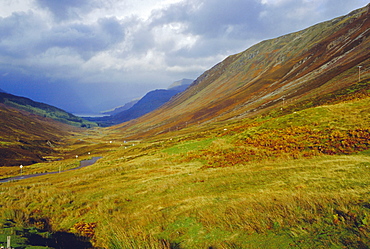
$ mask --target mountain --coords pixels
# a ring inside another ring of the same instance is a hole
[[[37,115],[0,103],[0,156],[0,166],[18,166],[21,164],[26,165],[38,162],[45,161],[48,156],[56,154],[55,148],[61,145],[61,140],[68,135],[70,131],[76,130],[78,128],[61,123],[49,118]]]
[[[190,86],[187,90],[176,96],[156,110],[134,121],[124,123],[115,127],[129,137],[138,138],[167,132],[171,130],[184,128],[190,125],[241,118],[262,116],[275,109],[282,113],[292,112],[311,106],[335,101],[343,93],[357,94],[362,90],[365,94],[370,85],[366,83],[369,77],[370,57],[370,49],[369,42],[370,30],[369,5],[347,15],[319,24],[297,32],[261,42],[240,53],[230,56],[201,75]],[[280,114],[275,110],[275,116]],[[359,83],[359,72],[361,77]]]
[[[175,94],[180,92],[176,90],[157,89],[149,92],[133,106],[129,109],[113,116],[113,120],[119,123],[131,120],[139,117],[147,113],[156,109],[171,99]]]
[[[4,90],[0,89],[0,93],[6,93]]]
[[[34,101],[28,98],[18,96],[10,94],[4,92],[0,92],[0,103],[22,110],[35,114],[45,117],[48,117],[60,122],[79,127],[91,127],[96,126],[96,124],[85,120],[56,107],[46,104]]]
[[[107,117],[97,118],[87,118],[88,120],[93,121],[98,123],[102,126],[108,126],[125,122],[131,120],[135,119],[148,113],[158,108],[170,100],[174,96],[179,93],[184,91],[193,81],[189,79],[182,79],[184,80],[177,81],[170,85],[169,89],[159,89],[148,92],[145,96],[132,105],[131,107],[127,109],[117,113],[115,110],[113,115]]]
[[[102,112],[103,115],[113,115],[117,114],[121,112],[129,109],[139,101],[141,99],[135,99],[127,103],[122,106],[117,107],[112,110]]]
[[[169,86],[168,89],[169,90],[174,90],[183,91],[187,89],[187,87],[195,80],[189,79],[181,79],[183,80],[176,81]]]
[[[75,116],[60,109],[53,106],[31,100],[27,98],[13,95],[4,92],[0,92],[0,151],[0,166],[19,166],[20,164],[27,165],[44,161],[55,156],[59,157],[59,153],[57,152],[56,148],[62,145],[63,138],[69,136],[71,131],[77,131],[79,127],[91,127],[96,126],[96,124]]]

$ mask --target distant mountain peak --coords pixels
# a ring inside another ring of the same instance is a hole
[[[169,90],[173,88],[186,85],[187,86],[191,84],[194,80],[190,79],[188,79],[184,78],[184,79],[173,82],[167,89]]]
[[[147,93],[141,98],[130,102],[121,107],[116,108],[112,111],[103,113],[111,116],[99,118],[89,118],[87,119],[98,123],[103,126],[107,126],[124,122],[135,119],[148,113],[158,108],[167,102],[173,97],[178,94],[186,90],[191,84],[194,81],[190,79],[183,79],[173,83],[166,89],[159,89],[153,90]]]

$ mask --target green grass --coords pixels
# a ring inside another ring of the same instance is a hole
[[[71,172],[62,181],[51,175],[38,184],[36,180],[14,183],[10,186],[1,188],[4,205],[8,208],[15,206],[35,217],[52,217],[54,228],[63,230],[68,229],[81,220],[88,222],[97,222],[96,236],[107,243],[118,244],[117,248],[129,248],[137,242],[138,247],[166,243],[173,246],[177,244],[183,248],[193,248],[197,245],[230,248],[226,245],[233,245],[237,248],[254,248],[268,238],[275,242],[270,246],[283,248],[288,244],[295,244],[308,248],[341,245],[341,239],[356,237],[352,243],[367,243],[369,238],[359,228],[368,229],[366,218],[370,215],[368,207],[370,202],[368,194],[370,181],[368,166],[369,157],[362,155],[351,156],[330,156],[290,161],[254,163],[237,167],[200,170],[201,165],[192,163],[179,165],[153,157],[147,157],[134,160],[127,164],[116,164],[116,167],[107,167],[108,162],[103,161],[80,172]],[[336,210],[342,215],[339,224],[334,223]],[[24,216],[18,214],[14,219],[20,224]],[[325,233],[331,239],[315,237]],[[40,209],[39,213],[31,212]]]
[[[22,110],[44,117],[47,117],[63,123],[79,127],[87,127],[89,128],[98,126],[93,122],[88,121],[81,118],[73,115],[55,107],[51,106],[41,103],[36,102],[23,98],[12,97],[9,99],[5,98],[4,102],[5,104],[16,108]]]
[[[310,143],[325,144],[317,134],[330,137],[334,141],[331,146],[335,149],[337,138],[341,141],[358,129],[365,131],[369,128],[369,98],[364,100],[308,109],[276,118],[268,117],[258,120],[247,120],[212,125],[198,137],[196,127],[187,134],[173,133],[165,138],[129,142],[120,147],[120,141],[125,139],[114,133],[115,143],[102,143],[110,140],[94,133],[77,135],[70,142],[70,152],[93,152],[103,156],[96,164],[82,169],[20,181],[0,184],[0,218],[13,220],[18,227],[24,227],[37,225],[52,228],[50,232],[67,231],[86,237],[96,246],[107,248],[367,248],[370,243],[370,158],[368,142],[346,154],[339,150],[332,154],[317,152],[306,157],[306,149],[294,156],[287,149],[283,154],[280,149],[274,154],[269,146],[259,147],[245,141],[262,142],[268,138],[278,144],[288,143],[306,144],[306,136],[310,137]],[[64,165],[72,165],[75,160],[69,159],[52,163],[35,165],[33,170],[40,168],[50,169]],[[353,134],[361,139],[365,132]],[[246,160],[248,153],[255,153]]]
[[[175,145],[169,148],[164,149],[162,152],[170,154],[184,154],[190,151],[197,151],[203,149],[207,147],[211,144],[214,139],[204,139],[206,140],[194,141],[189,141],[181,143],[177,145]]]

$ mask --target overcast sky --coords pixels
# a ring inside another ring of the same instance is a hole
[[[27,97],[59,107],[74,113],[96,113],[124,104],[134,98],[141,97],[147,92],[159,88],[167,88],[172,82],[185,78],[195,79],[202,73],[228,56],[242,51],[259,41],[279,36],[306,28],[314,24],[340,16],[368,4],[368,0],[129,0],[0,0],[0,88],[10,93]]]

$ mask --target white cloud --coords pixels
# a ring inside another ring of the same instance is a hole
[[[1,4],[0,13],[0,17],[6,17],[11,15],[12,13],[17,12],[26,12],[32,9],[33,7],[33,1],[31,0],[2,0]]]

